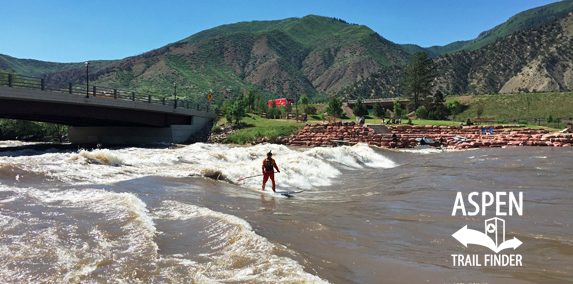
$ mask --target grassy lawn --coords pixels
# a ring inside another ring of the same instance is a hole
[[[540,118],[546,118],[549,114],[554,118],[573,118],[573,93],[569,92],[561,93],[540,93],[518,94],[491,95],[473,96],[447,96],[446,101],[457,99],[461,102],[463,107],[462,111],[455,119],[463,122],[469,118],[473,121],[477,116],[477,110],[479,105],[483,105],[483,113],[480,117],[493,118],[497,120],[514,120]],[[533,121],[529,122],[533,124]]]
[[[289,136],[305,126],[305,124],[291,120],[281,120],[265,119],[253,114],[249,114],[242,121],[244,128],[240,129],[227,137],[227,141],[232,143],[241,144],[248,142],[252,143],[257,139],[265,138],[272,139],[282,136],[284,137]],[[226,123],[226,121],[223,117],[219,123],[220,124]]]
[[[540,93],[518,94],[491,95],[473,96],[447,96],[446,101],[457,99],[462,103],[462,112],[456,116],[456,121],[465,121],[469,118],[473,121],[477,116],[478,106],[483,105],[483,113],[481,117],[488,118],[492,118],[499,122],[503,121],[503,124],[517,124],[521,120],[526,122],[526,127],[535,128],[541,128],[551,131],[561,130],[565,128],[568,122],[573,122],[573,92],[563,92],[561,93]],[[560,118],[558,122],[547,123],[543,120],[550,115],[555,119]],[[537,121],[531,119],[542,119]]]

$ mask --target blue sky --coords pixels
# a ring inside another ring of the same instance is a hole
[[[70,0],[0,0],[0,53],[15,57],[57,62],[80,62],[88,60],[119,59],[143,53],[182,39],[201,31],[225,24],[256,20],[275,20],[293,17],[302,17],[310,14],[340,18],[350,23],[366,25],[387,39],[396,43],[413,43],[424,47],[447,44],[455,41],[474,39],[479,33],[504,22],[512,16],[522,11],[555,2],[550,0],[357,0],[350,1],[336,0],[323,1],[303,0],[280,1],[266,0],[225,1],[221,0],[195,1],[173,0],[152,1],[92,0],[83,1]]]

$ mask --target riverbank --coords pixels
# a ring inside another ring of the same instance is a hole
[[[433,146],[443,146],[449,149],[459,150],[473,148],[516,146],[537,146],[570,147],[573,142],[573,135],[549,133],[547,130],[541,129],[525,128],[519,125],[484,125],[484,129],[491,129],[491,133],[482,132],[482,126],[444,126],[428,125],[424,126],[416,125],[403,125],[387,126],[388,133],[377,133],[372,128],[345,122],[334,122],[336,123],[306,125],[297,135],[290,138],[287,144],[294,146],[304,146],[313,147],[322,146],[353,145],[360,143],[386,148],[412,148],[419,144],[415,139],[424,137],[437,141],[441,138],[445,139],[443,144],[434,143]]]
[[[310,120],[306,123],[297,122],[292,119],[288,120],[282,119],[268,119],[262,118],[254,114],[248,114],[240,125],[229,125],[223,118],[218,124],[214,126],[208,140],[209,143],[253,144],[268,143],[296,145],[305,145],[309,143],[298,143],[299,142],[309,142],[310,140],[295,139],[308,125],[315,129],[318,125],[335,126],[341,125],[348,126],[355,126],[355,117],[340,120],[333,124],[327,124],[320,120],[312,120],[312,115]],[[405,127],[412,127],[415,129],[425,129],[431,127],[433,131],[428,131],[428,134],[434,134],[433,128],[448,129],[466,129],[457,122],[442,120],[412,120],[412,125],[385,125],[392,129],[397,129],[394,131],[397,135],[410,134],[401,130]],[[531,129],[549,132],[555,132],[562,129],[546,127],[541,127],[536,125],[497,124],[493,125],[486,125],[486,128],[492,127],[495,129],[513,129],[511,128]],[[339,138],[345,134],[343,133],[353,129],[336,129],[335,133],[326,142],[330,140],[349,140]],[[370,118],[365,120],[367,125],[381,123],[381,119],[376,119]],[[472,131],[457,131],[466,134],[480,134],[475,127],[481,128],[481,126],[473,126]],[[368,143],[369,138],[359,139],[357,135],[352,142],[361,143]],[[324,145],[330,145],[321,140],[320,143],[311,143],[309,144]],[[410,143],[403,142],[404,147],[411,147]],[[384,141],[379,140],[380,147],[384,147]],[[455,131],[451,134],[460,134]],[[333,146],[337,143],[329,143]],[[311,141],[316,142],[316,139]]]

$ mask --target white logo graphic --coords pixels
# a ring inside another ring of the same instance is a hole
[[[452,235],[457,240],[465,246],[472,244],[484,246],[490,249],[496,253],[508,248],[512,248],[515,249],[523,243],[516,238],[505,241],[505,220],[496,217],[486,220],[485,221],[485,233],[475,230],[467,228],[467,225],[462,228]]]

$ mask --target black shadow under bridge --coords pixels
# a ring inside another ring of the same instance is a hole
[[[201,111],[198,103],[186,100],[169,99],[163,96],[139,94],[135,92],[91,86],[74,86],[70,84],[64,88],[49,86],[44,79],[0,72],[0,118],[18,119],[47,122],[68,125],[70,142],[77,143],[139,144],[160,142],[177,143],[184,142],[193,134],[201,129],[215,118],[215,112],[207,105]]]

